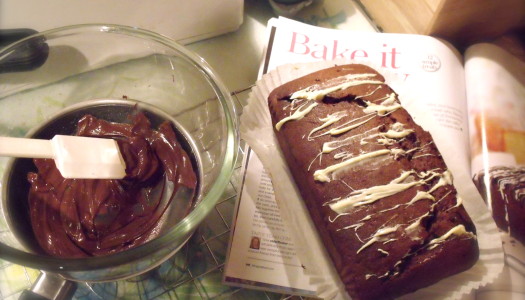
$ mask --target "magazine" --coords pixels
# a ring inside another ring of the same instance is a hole
[[[403,105],[412,115],[417,123],[430,132],[453,174],[459,192],[469,213],[477,223],[481,253],[479,264],[471,270],[479,275],[474,281],[468,272],[414,296],[455,299],[473,297],[482,291],[508,291],[511,297],[525,292],[524,252],[521,244],[502,230],[501,237],[490,215],[490,211],[473,184],[472,177],[487,166],[477,157],[483,153],[471,154],[471,144],[480,133],[471,129],[473,122],[469,113],[478,109],[470,104],[471,100],[480,101],[482,97],[469,95],[469,88],[474,90],[483,83],[466,80],[469,73],[482,74],[476,68],[478,51],[467,51],[465,57],[447,43],[432,37],[406,34],[360,33],[315,27],[283,18],[271,20],[268,25],[268,45],[261,66],[261,77],[249,101],[267,96],[267,89],[328,65],[347,62],[364,63],[372,66],[392,80],[389,84],[399,94]],[[265,155],[265,149],[271,149],[272,144],[264,144],[265,132],[259,131],[258,111],[264,109],[249,102],[241,119],[241,134],[248,144],[243,166],[244,174],[241,184],[224,277],[225,284],[330,298],[346,297],[335,292],[326,276],[334,276],[329,266],[320,266],[314,262],[322,254],[329,261],[323,251],[305,243],[304,239],[316,239],[308,233],[314,230],[305,213],[289,213],[299,207],[288,207],[287,202],[280,201],[283,186],[287,187],[287,199],[294,193],[288,173],[278,174],[277,155]],[[506,84],[508,77],[515,78],[512,88],[519,99],[524,99],[524,76],[510,72],[501,84]],[[501,238],[509,238],[505,251],[512,251],[502,275],[503,257],[501,250]],[[518,155],[525,152],[522,143],[514,142],[509,155]],[[514,137],[519,137],[524,128],[516,126],[508,128]],[[512,61],[515,70],[524,70],[522,61]],[[517,107],[515,114],[523,119],[524,107]],[[505,160],[505,163],[520,165],[520,158]],[[259,249],[250,248],[251,239],[258,240]],[[489,82],[505,77],[498,71]],[[500,286],[500,277],[512,280]],[[499,51],[496,57],[506,59]],[[268,184],[269,177],[273,179],[272,186]],[[474,47],[491,47],[483,44]]]

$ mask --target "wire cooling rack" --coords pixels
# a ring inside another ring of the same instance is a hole
[[[215,207],[183,248],[173,256],[158,267],[142,275],[125,280],[102,283],[79,283],[73,299],[83,300],[100,299],[108,300],[115,299],[262,299],[270,300],[277,299],[303,299],[302,297],[279,294],[227,286],[222,284],[222,279],[237,193],[237,184],[240,180],[241,165],[244,146],[242,141],[239,150],[239,156],[234,173],[227,188]],[[39,271],[0,260],[0,299],[11,300],[17,299],[22,291],[29,288],[39,275]],[[239,114],[246,103],[251,86],[244,89],[236,91],[231,94]]]

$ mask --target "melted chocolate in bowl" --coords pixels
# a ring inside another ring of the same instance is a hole
[[[133,101],[123,100],[92,100],[68,108],[40,127],[30,132],[28,137],[49,139],[58,134],[72,135],[77,132],[78,121],[87,115],[95,117],[83,122],[82,135],[101,135],[106,137],[127,138],[125,143],[119,142],[122,152],[131,152],[138,164],[131,167],[128,161],[127,177],[123,180],[107,180],[95,185],[85,180],[81,187],[74,182],[58,179],[57,187],[64,183],[75,188],[78,196],[86,189],[91,193],[83,198],[76,196],[79,201],[61,204],[59,210],[69,207],[66,212],[59,213],[55,210],[46,208],[50,201],[44,201],[49,196],[43,184],[39,183],[35,165],[31,159],[15,159],[10,166],[5,186],[6,192],[6,215],[9,225],[21,243],[30,250],[37,253],[46,253],[54,256],[69,257],[96,256],[120,252],[153,239],[182,220],[200,200],[201,161],[191,136],[171,117],[157,108]],[[196,176],[173,176],[174,171],[180,173],[181,168],[170,162],[170,157],[160,158],[161,172],[150,160],[136,157],[137,153],[145,152],[129,150],[142,142],[130,143],[126,136],[131,128],[141,131],[148,128],[145,119],[149,120],[155,135],[148,137],[152,151],[151,155],[162,156],[174,142],[164,138],[174,132],[181,148],[187,153],[183,160],[190,164]],[[117,201],[114,196],[127,198],[129,203],[120,204],[120,213],[113,213],[112,209]],[[36,160],[40,171],[52,169],[52,161],[46,160]],[[65,227],[61,223],[67,224],[65,232],[57,235],[53,226]],[[64,195],[68,189],[62,189],[60,198],[67,199]],[[113,124],[107,122],[130,124],[134,126]],[[60,222],[53,222],[48,220],[59,218]],[[28,173],[33,185],[32,189],[28,179]],[[121,193],[107,192],[120,189]],[[52,174],[52,170],[48,177],[57,176]],[[124,153],[124,157],[131,157]],[[35,239],[35,232],[39,239]]]

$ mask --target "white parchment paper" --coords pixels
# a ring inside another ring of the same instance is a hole
[[[318,296],[325,299],[350,299],[343,286],[317,233],[286,164],[273,131],[267,101],[268,94],[275,88],[286,82],[315,71],[338,64],[346,63],[343,61],[321,61],[313,63],[291,64],[277,67],[275,70],[263,76],[254,87],[241,117],[241,136],[253,149],[271,176],[276,200],[279,206],[284,221],[287,225],[297,247],[297,254],[300,260],[305,266],[311,282],[317,286]],[[471,180],[468,170],[457,169],[463,165],[454,154],[455,145],[444,132],[435,126],[430,113],[417,106],[418,102],[411,99],[409,91],[403,91],[403,84],[393,75],[382,72],[387,82],[399,95],[403,105],[418,124],[431,133],[448,166],[454,177],[454,183],[467,211],[476,225],[481,258],[471,269],[447,278],[433,285],[403,297],[403,299],[455,299],[495,280],[503,268],[503,255],[499,233],[489,212]]]

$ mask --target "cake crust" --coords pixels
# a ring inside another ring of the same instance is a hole
[[[287,83],[273,90],[268,99],[274,130],[287,163],[319,234],[348,292],[353,299],[391,299],[432,284],[446,277],[470,268],[479,257],[474,225],[461,204],[461,200],[451,182],[451,176],[429,133],[416,124],[406,110],[401,107],[397,95],[384,81],[384,77],[368,66],[354,64],[333,67],[310,74]]]

